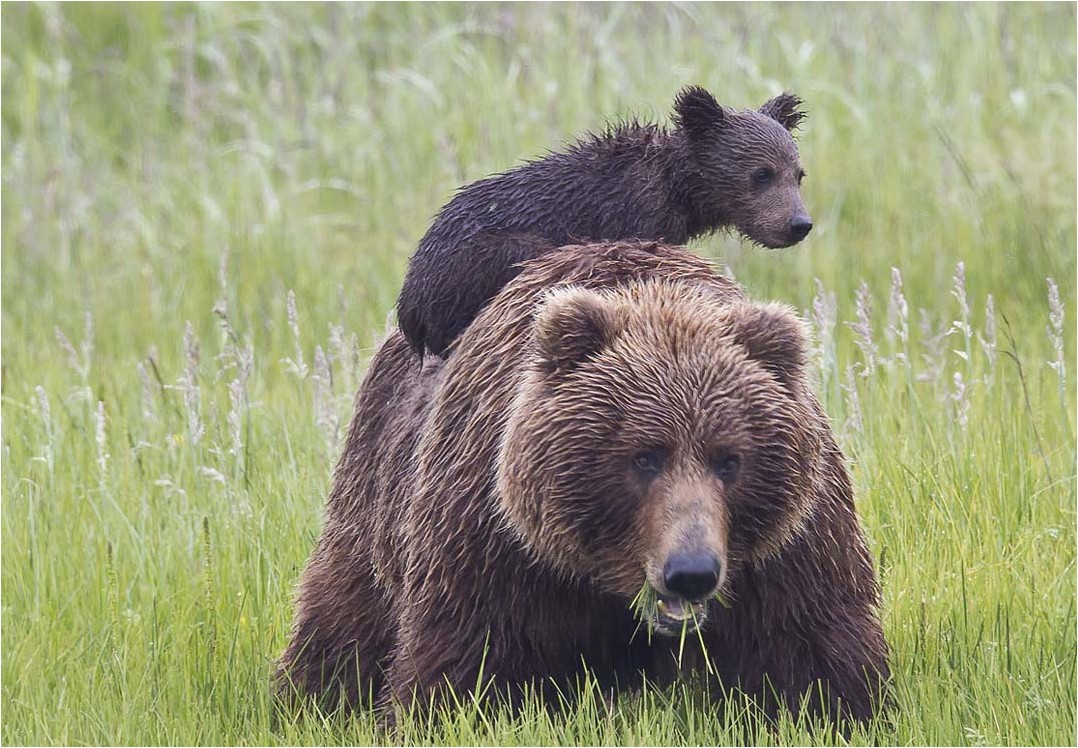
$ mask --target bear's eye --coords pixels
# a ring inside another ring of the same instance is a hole
[[[803,180],[807,175],[805,171],[803,169],[799,171],[798,176],[798,185],[800,186]]]
[[[641,474],[650,477],[656,475],[661,471],[663,464],[663,456],[661,452],[653,449],[640,451],[633,456],[632,463],[634,469]]]
[[[718,459],[715,463],[714,468],[717,476],[725,483],[732,483],[737,477],[740,466],[740,459],[735,455],[728,455]]]
[[[758,186],[763,186],[768,184],[774,179],[774,173],[772,169],[765,167],[755,170],[753,177],[753,183]]]

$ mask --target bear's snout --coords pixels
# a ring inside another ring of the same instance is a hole
[[[712,594],[718,586],[722,565],[718,557],[706,552],[681,552],[670,555],[663,567],[663,584],[669,592],[687,600],[700,600]]]
[[[791,221],[789,229],[792,242],[796,243],[804,239],[809,233],[813,226],[812,219],[807,215],[801,214],[794,217]]]

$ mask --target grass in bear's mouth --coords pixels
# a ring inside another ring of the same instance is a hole
[[[657,628],[656,624],[664,617],[674,619],[665,609],[667,604],[651,584],[645,581],[629,605],[638,621],[634,636],[639,632],[641,626],[646,627],[649,645]],[[681,623],[679,636],[677,661],[678,667],[682,666],[685,642],[690,629],[696,634],[704,657],[707,669],[711,673],[711,664],[702,635],[702,627],[707,601],[693,604],[682,600],[680,605],[687,606],[689,616],[680,615],[676,617]],[[716,591],[712,597],[724,607],[729,609],[730,605],[721,592]]]
[[[649,644],[653,630],[653,626],[659,614],[658,604],[659,598],[657,592],[646,580],[641,588],[631,601],[630,606],[638,622],[634,635],[639,632],[641,626],[646,626]]]

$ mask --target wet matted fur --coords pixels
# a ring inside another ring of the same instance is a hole
[[[799,190],[804,171],[791,133],[805,116],[798,97],[784,92],[753,111],[721,106],[708,91],[694,86],[683,89],[674,102],[672,128],[632,120],[583,137],[565,149],[466,186],[439,212],[411,259],[398,301],[398,316],[403,333],[417,350],[441,354],[482,308],[519,270],[519,263],[564,244],[620,240],[660,240],[674,245],[728,226],[752,241],[770,247],[785,247],[799,242],[812,227]]]
[[[645,676],[660,682],[673,676],[678,641],[640,632],[629,603],[644,583],[663,592],[663,560],[685,548],[704,548],[722,562],[720,589],[729,606],[706,604],[706,621],[686,645],[698,665],[706,654],[721,683],[753,693],[770,714],[780,705],[864,719],[872,713],[888,671],[873,565],[860,529],[844,462],[805,374],[805,336],[799,319],[783,306],[748,302],[737,286],[685,250],[657,244],[622,243],[562,248],[528,264],[462,335],[448,359],[416,357],[401,334],[392,334],[376,355],[356,399],[356,410],[328,502],[324,530],[300,583],[292,638],[280,662],[281,681],[309,695],[427,704],[450,686],[461,694],[489,681],[488,693],[513,699],[525,683],[542,694],[569,688],[586,666],[602,686],[630,687]],[[642,450],[661,454],[658,469],[641,472],[633,459]]]

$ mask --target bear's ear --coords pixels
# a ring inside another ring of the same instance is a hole
[[[544,365],[549,371],[568,370],[602,349],[614,339],[621,330],[620,317],[613,303],[597,293],[578,287],[568,287],[550,292],[535,319],[535,336],[538,346],[538,351]]]
[[[803,102],[799,97],[791,93],[784,92],[767,102],[759,108],[760,113],[778,122],[788,131],[793,131],[808,114],[800,109]]]
[[[718,129],[725,120],[724,110],[707,90],[698,86],[687,86],[680,91],[675,99],[673,117],[675,124],[689,136],[690,140],[697,139]]]
[[[749,357],[760,363],[781,382],[791,389],[803,380],[807,357],[807,335],[804,324],[792,310],[780,304],[769,304],[763,305],[744,303],[729,307],[729,320],[734,340],[745,348]]]

